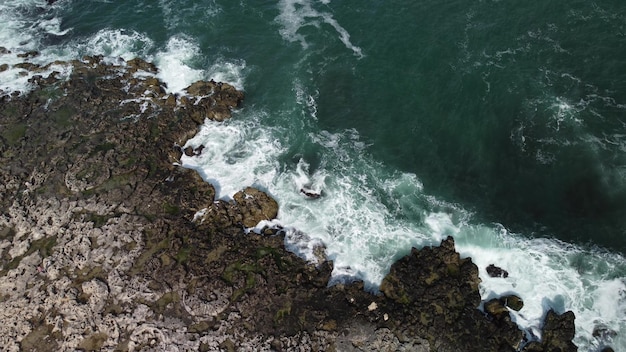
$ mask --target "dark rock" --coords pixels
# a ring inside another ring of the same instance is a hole
[[[540,342],[535,341],[526,345],[523,350],[525,352],[546,351],[555,352],[574,352],[578,350],[577,346],[573,344],[572,340],[575,334],[575,323],[574,325],[575,316],[573,312],[569,311],[562,314],[559,314],[550,309],[545,316],[542,332],[542,338]]]
[[[484,308],[485,312],[493,317],[498,320],[510,319],[509,311],[500,299],[493,299],[484,303]]]
[[[500,277],[507,278],[508,276],[509,275],[507,271],[501,268],[494,265],[495,264],[490,264],[486,269],[487,272],[489,276],[494,277]]]
[[[18,63],[13,66],[16,68],[18,68],[23,69],[29,71],[37,71],[40,67],[39,65],[27,62],[21,62],[23,63]]]
[[[0,55],[6,54],[10,54],[12,52],[10,51],[4,47],[0,47]]]
[[[17,57],[22,58],[30,58],[39,56],[41,54],[37,51],[28,51],[28,52],[17,54]]]
[[[126,62],[128,66],[128,70],[130,74],[134,74],[136,72],[140,70],[150,73],[157,73],[157,68],[154,64],[138,58],[134,58]]]
[[[523,308],[524,304],[523,300],[519,297],[515,295],[508,295],[500,298],[504,305],[516,311],[520,311]]]
[[[299,190],[301,191],[300,192],[306,196],[313,199],[316,199],[321,197],[321,193],[319,193],[309,190],[303,188]]]
[[[248,228],[256,226],[261,221],[274,219],[278,213],[278,205],[276,201],[265,193],[254,188],[249,187],[244,190],[237,192],[233,197],[242,215],[242,223],[244,227]]]
[[[595,326],[593,331],[592,336],[601,339],[613,338],[618,335],[617,334],[616,332],[605,325],[602,324],[600,325]]]
[[[424,337],[428,339],[431,346],[471,346],[472,351],[492,351],[515,350],[520,346],[523,334],[508,317],[508,310],[497,299],[487,305],[493,305],[495,315],[504,319],[488,319],[476,308],[480,302],[478,269],[469,258],[461,259],[454,247],[454,240],[450,236],[438,247],[427,247],[420,250],[413,249],[410,255],[393,264],[390,272],[384,279],[380,289],[393,303],[382,302],[382,309],[393,311],[392,316],[400,316],[407,324],[406,330],[409,335]]]
[[[187,156],[191,156],[195,155],[194,152],[193,148],[192,147],[188,147],[183,150],[185,155]]]

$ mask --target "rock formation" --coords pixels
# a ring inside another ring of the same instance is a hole
[[[498,314],[485,314],[476,308],[480,305],[478,269],[469,258],[461,260],[450,237],[439,247],[416,249],[393,265],[377,296],[363,291],[363,283],[327,287],[333,263],[326,261],[314,266],[285,250],[280,231],[266,231],[274,235],[245,234],[244,229],[276,216],[279,205],[264,192],[249,187],[235,195],[232,201],[215,200],[215,190],[194,172],[174,165],[183,152],[180,148],[206,118],[223,120],[242,103],[243,94],[228,84],[201,81],[187,87],[188,97],[167,93],[164,84],[155,77],[155,66],[139,59],[107,65],[100,57],[88,57],[68,63],[54,63],[73,67],[70,77],[35,75],[31,80],[35,87],[28,95],[3,96],[0,105],[0,344],[8,351],[106,350],[113,351],[165,350],[388,351],[458,351],[513,351],[522,347],[522,332],[512,323],[504,302]],[[527,345],[527,351],[572,350],[573,315],[547,315],[543,341]],[[28,63],[22,69],[41,73],[50,68]]]

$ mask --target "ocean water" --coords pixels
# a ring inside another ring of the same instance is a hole
[[[27,60],[41,64],[99,54],[111,59],[140,57],[155,62],[170,91],[182,94],[185,87],[200,78],[229,82],[247,93],[244,105],[227,123],[206,122],[188,145],[205,145],[200,157],[183,157],[183,166],[196,169],[226,200],[245,186],[255,186],[270,193],[281,204],[278,219],[266,225],[283,226],[286,230],[287,248],[312,261],[312,248],[321,243],[335,265],[331,283],[361,279],[374,292],[392,263],[415,247],[437,244],[447,235],[455,236],[458,251],[478,264],[482,280],[481,293],[484,299],[513,292],[525,301],[524,308],[513,316],[530,338],[540,338],[541,320],[548,308],[576,313],[576,343],[582,351],[596,351],[606,346],[626,351],[626,30],[626,3],[617,0],[587,1],[402,1],[276,0],[270,1],[174,0],[60,0],[50,6],[43,0],[0,0],[0,44],[12,52],[0,56],[0,64],[10,65],[0,75],[1,94],[29,91],[28,76],[12,65],[25,60],[16,55],[35,49],[42,54]],[[509,271],[509,278],[490,278],[484,268],[493,263]],[[301,193],[302,189],[322,194],[314,200]],[[57,65],[50,68],[67,74],[67,69]]]

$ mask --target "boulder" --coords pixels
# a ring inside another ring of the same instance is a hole
[[[501,299],[494,298],[484,303],[484,308],[485,312],[494,318],[498,320],[510,319],[509,311],[503,303]]]
[[[247,188],[236,193],[233,197],[239,210],[242,215],[242,223],[244,227],[248,228],[256,226],[261,221],[274,219],[278,213],[278,203],[272,198],[265,193],[257,189],[248,186]]]
[[[523,348],[522,352],[538,352],[542,351],[559,352],[575,352],[579,350],[572,340],[575,334],[575,325],[574,323],[575,317],[574,313],[570,311],[560,314],[551,309],[547,312],[542,329],[542,337],[541,341],[534,341],[528,344]]]
[[[490,264],[486,269],[487,272],[489,276],[494,277],[500,277],[507,278],[508,276],[509,275],[507,271],[501,268],[494,265],[495,264]]]
[[[522,299],[518,296],[514,295],[508,295],[500,298],[504,305],[516,311],[518,311],[522,309],[524,305],[524,303]]]

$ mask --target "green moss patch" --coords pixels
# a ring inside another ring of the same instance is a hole
[[[170,239],[165,239],[157,243],[151,243],[147,244],[144,252],[138,257],[129,273],[131,275],[135,275],[139,273],[144,267],[148,260],[161,251],[165,249],[169,248]]]
[[[78,347],[79,350],[90,351],[99,351],[102,347],[108,338],[107,334],[99,332],[90,335],[90,336],[85,339],[81,341]]]
[[[30,255],[36,251],[39,251],[40,257],[45,258],[51,255],[53,251],[53,248],[56,244],[57,238],[55,235],[50,237],[45,237],[38,240],[33,241],[28,249],[25,254],[14,258],[6,265],[2,271],[0,271],[0,276],[6,275],[8,271],[14,269],[18,267],[22,259]]]
[[[9,146],[15,146],[25,135],[27,130],[27,126],[24,122],[19,124],[15,124],[7,126],[5,130],[1,133],[2,137],[6,140]]]

